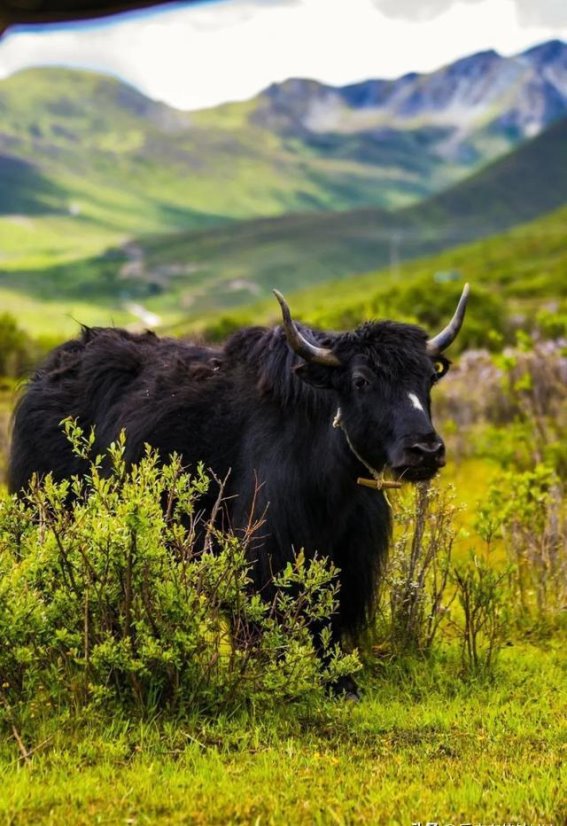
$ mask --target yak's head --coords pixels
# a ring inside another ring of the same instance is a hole
[[[318,335],[295,325],[283,296],[275,291],[282,310],[284,327],[289,345],[304,361],[294,369],[302,380],[318,388],[334,391],[337,398],[338,418],[351,451],[369,468],[380,472],[388,466],[397,478],[414,482],[430,478],[445,464],[445,449],[443,441],[432,424],[430,402],[431,387],[447,372],[449,363],[443,354],[456,337],[462,325],[470,288],[466,284],[454,315],[445,329],[432,339],[418,326],[391,322],[368,322],[352,332],[331,335],[317,343]]]

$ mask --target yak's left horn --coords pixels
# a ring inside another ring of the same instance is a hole
[[[283,296],[279,291],[274,289],[273,292],[279,303],[281,308],[283,320],[283,324],[288,343],[292,350],[307,361],[330,366],[340,366],[340,361],[330,349],[317,346],[308,341],[299,331],[293,322],[289,308]]]
[[[455,312],[453,317],[447,326],[438,334],[427,341],[427,352],[433,356],[441,354],[446,349],[450,346],[457,336],[462,326],[466,310],[470,290],[467,282],[464,287]]]

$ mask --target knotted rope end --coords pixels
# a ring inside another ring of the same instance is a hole
[[[369,479],[361,477],[357,478],[358,485],[376,490],[391,489],[398,489],[402,487],[402,483],[398,481],[386,480],[381,478],[377,479]]]

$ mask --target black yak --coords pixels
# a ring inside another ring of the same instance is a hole
[[[33,475],[51,472],[57,481],[86,470],[65,439],[60,422],[70,416],[88,431],[94,425],[98,449],[104,449],[125,428],[127,461],[140,460],[146,442],[158,450],[164,460],[175,450],[189,468],[201,460],[221,480],[228,476],[226,506],[231,525],[236,531],[249,523],[251,504],[266,517],[251,560],[254,583],[261,590],[298,550],[327,555],[340,570],[339,610],[332,623],[336,637],[362,629],[370,618],[390,533],[390,508],[382,491],[357,484],[358,477],[378,477],[388,467],[398,479],[413,481],[430,479],[445,462],[443,441],[431,425],[430,390],[449,367],[443,354],[462,326],[468,294],[466,285],[450,325],[431,340],[418,326],[387,321],[366,323],[349,333],[322,332],[294,323],[284,298],[278,293],[284,324],[272,328],[254,327],[238,330],[219,349],[111,328],[83,329],[82,336],[55,349],[32,379],[15,412],[9,478],[11,491],[22,490]]]

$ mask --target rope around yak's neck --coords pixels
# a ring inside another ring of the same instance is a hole
[[[341,408],[339,406],[333,420],[333,428],[338,429],[340,428],[343,432],[348,445],[351,451],[361,464],[363,464],[375,481],[382,481],[382,474],[380,473],[366,462],[360,455],[353,445],[346,429],[342,416]]]
[[[366,462],[360,455],[352,443],[342,418],[341,408],[339,406],[333,420],[333,428],[341,429],[345,437],[348,447],[357,460],[364,466],[374,479],[357,478],[357,484],[377,490],[383,490],[387,488],[400,488],[402,483],[383,479],[383,474],[378,471]]]

